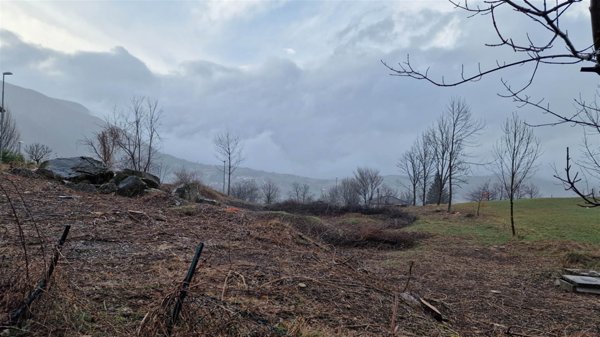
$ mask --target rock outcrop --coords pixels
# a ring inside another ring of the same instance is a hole
[[[114,177],[114,173],[110,170],[101,162],[90,157],[71,157],[69,158],[58,158],[49,160],[42,163],[36,172],[49,178],[64,181],[68,181],[74,183],[81,183],[102,184],[107,182]]]
[[[107,168],[103,163],[95,159],[88,157],[73,157],[69,158],[58,158],[46,161],[41,164],[36,173],[51,179],[56,179],[65,183],[72,188],[81,191],[93,193],[97,192],[106,194],[113,193],[124,196],[131,197],[137,196],[143,194],[148,190],[157,190],[160,186],[160,179],[156,176],[149,173],[127,169],[115,173]]]

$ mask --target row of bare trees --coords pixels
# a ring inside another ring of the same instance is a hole
[[[469,108],[463,100],[453,99],[448,105],[445,112],[437,121],[434,126],[425,132],[399,160],[398,167],[408,178],[411,203],[416,206],[418,193],[422,204],[433,203],[440,204],[447,203],[447,212],[451,211],[452,203],[455,187],[464,182],[464,177],[469,171],[469,166],[467,149],[474,144],[472,140],[477,133],[483,129],[483,123],[474,121]],[[516,235],[514,220],[514,200],[519,198],[528,188],[531,195],[535,193],[535,189],[526,187],[526,182],[531,176],[535,168],[535,163],[541,152],[539,142],[530,127],[514,113],[502,125],[502,136],[494,148],[491,168],[497,177],[496,192],[500,197],[505,196],[509,201],[512,234]],[[490,185],[486,184],[480,194],[476,196],[480,203],[484,197],[490,198]]]
[[[353,177],[345,178],[335,185],[322,192],[320,200],[332,205],[345,206],[357,206],[370,207],[383,204],[390,202],[390,198],[398,198],[398,192],[394,189],[383,183],[383,178],[378,170],[372,168],[360,167],[355,170]]]
[[[469,63],[478,65],[469,74],[464,66],[455,80],[447,81],[443,74],[437,78],[429,66],[419,69],[408,55],[405,61],[393,66],[383,63],[390,70],[392,75],[426,81],[439,87],[452,87],[478,80],[491,74],[504,72],[517,67],[530,72],[527,80],[515,86],[506,79],[500,80],[505,92],[500,95],[514,100],[521,107],[531,107],[552,118],[550,122],[538,126],[564,124],[581,127],[584,140],[584,147],[581,160],[574,162],[568,148],[566,152],[566,163],[563,173],[556,172],[555,177],[564,184],[565,189],[573,191],[583,200],[582,206],[591,207],[600,207],[600,196],[594,187],[600,180],[600,155],[597,139],[600,134],[600,108],[597,103],[597,93],[592,102],[587,102],[583,99],[574,99],[575,111],[571,112],[552,109],[551,105],[542,98],[533,98],[525,92],[533,83],[542,65],[550,65],[559,66],[568,64],[587,63],[592,67],[582,67],[580,71],[600,74],[600,0],[589,0],[589,6],[592,29],[587,43],[582,39],[573,39],[562,24],[566,21],[561,18],[571,13],[576,6],[584,6],[588,3],[581,0],[531,1],[495,0],[476,2],[449,0],[457,9],[467,13],[469,17],[482,16],[489,18],[490,22],[489,26],[496,34],[497,40],[486,44],[487,47],[504,48],[512,52],[515,57],[504,60],[488,60],[489,67],[482,66],[475,52]],[[504,29],[513,22],[522,18],[531,23],[535,33]],[[578,166],[578,170],[573,168],[573,164]],[[584,74],[581,76],[596,76]]]
[[[465,196],[468,201],[474,202],[508,200],[508,194],[503,184],[497,179],[488,179],[479,184],[476,185],[467,192]],[[515,191],[514,198],[517,199],[532,199],[541,197],[540,188],[534,183],[530,181],[522,185]]]
[[[427,130],[418,138],[410,149],[402,155],[397,165],[401,172],[408,177],[409,184],[408,188],[411,195],[411,203],[416,206],[419,195],[422,204],[426,204],[429,188],[436,182],[436,189],[432,192],[437,194],[435,204],[447,203],[449,212],[451,208],[455,189],[464,181],[464,177],[469,171],[468,155],[467,150],[473,143],[473,139],[484,127],[482,122],[474,120],[469,107],[463,99],[452,99],[442,114],[431,128]],[[447,191],[448,199],[444,200],[445,191]]]

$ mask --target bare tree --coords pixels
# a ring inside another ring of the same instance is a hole
[[[528,198],[530,199],[539,198],[540,196],[540,191],[538,186],[532,183],[527,183],[529,184],[524,184],[521,189],[522,193],[523,196]]]
[[[589,0],[590,6],[592,33],[590,42],[577,45],[562,24],[561,18],[566,15],[576,6],[584,6],[586,2],[579,0],[534,1],[492,0],[482,2],[450,1],[456,7],[472,16],[484,16],[490,18],[490,25],[496,33],[497,41],[485,45],[489,47],[504,48],[512,52],[517,57],[509,60],[491,60],[489,67],[479,65],[471,72],[466,71],[464,65],[457,79],[446,81],[444,76],[433,76],[428,67],[424,70],[416,69],[408,55],[406,60],[394,67],[382,62],[395,76],[408,77],[426,81],[440,87],[451,87],[478,80],[492,73],[501,73],[512,68],[525,69],[531,73],[525,81],[514,86],[505,79],[500,80],[506,92],[500,96],[511,98],[521,106],[531,106],[552,117],[553,121],[542,125],[554,125],[563,124],[580,126],[592,132],[600,134],[600,119],[597,104],[589,104],[580,98],[575,100],[578,111],[571,113],[555,110],[542,99],[535,99],[524,92],[532,84],[541,65],[557,65],[574,64],[587,62],[593,67],[582,67],[580,71],[600,73],[599,53],[600,49],[600,0]],[[586,187],[585,180],[572,168],[572,159],[567,148],[566,163],[564,173],[555,175],[564,185],[565,189],[573,191],[585,202],[582,206],[593,207],[600,206],[600,197]],[[529,21],[538,28],[535,34],[524,33],[520,36],[507,34],[504,27],[521,18]],[[588,171],[584,165],[583,170]]]
[[[449,149],[448,164],[446,172],[448,176],[448,207],[447,212],[451,211],[453,195],[453,188],[463,182],[462,177],[468,172],[469,168],[468,164],[465,159],[467,147],[471,145],[471,138],[484,128],[483,123],[479,122],[473,120],[470,110],[465,101],[461,99],[452,99],[447,108],[446,118],[449,122],[445,124],[449,127],[448,132]]]
[[[391,204],[390,199],[399,197],[398,196],[398,191],[395,189],[386,184],[382,184],[380,188],[379,188],[377,192],[378,196],[378,200],[377,201],[379,205],[387,205]]]
[[[492,194],[490,196],[490,200],[506,200],[507,198],[507,193],[504,187],[502,182],[498,181],[496,181],[491,187]]]
[[[434,137],[432,133],[433,131],[430,129],[423,134],[420,139],[417,140],[416,145],[417,153],[417,157],[419,168],[421,181],[419,183],[421,190],[421,198],[422,206],[426,204],[427,187],[428,189],[430,181],[435,165],[433,154],[433,141]]]
[[[473,202],[477,202],[477,208],[476,215],[479,216],[480,214],[480,210],[482,202],[491,200],[491,185],[489,180],[477,186],[467,194],[467,199]]]
[[[2,120],[2,124],[0,136],[0,149],[4,152],[17,152],[18,146],[20,139],[20,134],[16,126],[16,122],[12,116],[10,109],[5,109],[4,114],[4,119]],[[4,154],[0,154],[1,157]]]
[[[359,188],[356,180],[352,178],[345,178],[340,181],[339,187],[339,191],[340,197],[342,201],[345,206],[356,206],[360,204]]]
[[[175,180],[174,185],[189,184],[194,183],[199,184],[201,183],[200,174],[196,171],[189,169],[186,168],[182,166],[172,174],[176,175],[175,176]]]
[[[307,183],[301,184],[297,182],[292,183],[292,189],[289,194],[290,198],[294,200],[299,203],[305,203],[309,202],[312,198],[310,192],[310,187]]]
[[[364,168],[358,167],[354,173],[354,179],[356,183],[356,187],[359,195],[360,196],[365,207],[369,207],[377,190],[382,183],[383,179],[380,174],[378,170],[369,168]]]
[[[231,187],[231,195],[236,198],[250,202],[257,202],[259,198],[259,188],[254,179],[250,180],[241,181],[234,183]]]
[[[279,197],[280,191],[279,187],[273,181],[269,180],[267,180],[262,184],[261,189],[262,194],[264,203],[267,205],[269,205],[277,201]]]
[[[155,158],[157,151],[157,143],[160,138],[158,131],[162,111],[159,106],[158,101],[145,97],[135,97],[131,99],[129,108],[125,111],[115,112],[115,120],[112,124],[120,134],[116,137],[117,145],[123,156],[122,161],[123,166],[137,171],[148,172],[153,168]],[[113,134],[114,130],[109,126],[107,135],[109,142],[115,139]],[[109,158],[108,154],[106,157],[101,153],[103,158]],[[109,147],[105,147],[104,150],[109,150]]]
[[[343,205],[343,202],[340,185],[337,184],[332,186],[321,192],[320,200],[330,205]]]
[[[379,189],[379,195],[386,198],[389,197],[398,197],[398,190],[386,184],[382,184],[380,188]]]
[[[448,187],[448,204],[447,211],[450,212],[452,207],[453,189],[463,182],[463,176],[469,171],[469,166],[466,160],[466,150],[471,144],[472,137],[478,133],[483,127],[482,122],[473,121],[470,109],[463,99],[452,99],[448,105],[445,112],[438,120],[435,127],[432,132],[433,148],[433,153],[436,165],[436,173],[439,174],[441,186],[437,190],[439,194],[437,202],[438,206],[442,201],[442,192]]]
[[[403,174],[405,174],[408,178],[408,186],[406,186],[409,190],[412,195],[411,200],[412,205],[416,205],[417,201],[417,190],[418,186],[422,179],[421,176],[422,172],[420,163],[419,159],[420,149],[420,145],[416,144],[411,147],[411,149],[404,153],[397,164],[397,166]]]
[[[45,159],[52,153],[52,149],[48,146],[44,144],[39,143],[35,143],[26,146],[24,150],[28,157],[38,165],[39,165],[41,161]]]
[[[214,143],[218,158],[225,162],[224,173],[227,178],[227,194],[231,194],[231,178],[233,174],[237,169],[243,160],[242,153],[242,145],[239,137],[233,135],[228,131],[227,131],[218,135],[214,138]]]
[[[83,140],[83,144],[91,150],[97,158],[109,168],[114,168],[116,153],[119,147],[119,138],[121,135],[121,130],[111,123],[107,122],[104,127],[91,138],[87,137]]]
[[[435,165],[435,178],[433,182],[436,186],[433,190],[430,186],[428,193],[427,203],[432,203],[432,196],[430,192],[438,192],[435,202],[438,205],[445,202],[443,192],[447,193],[446,187],[448,180],[448,165],[450,154],[450,139],[449,134],[450,127],[448,123],[448,119],[443,116],[441,116],[432,130],[431,134],[431,138],[433,149],[433,157]]]
[[[514,200],[519,189],[523,187],[523,183],[533,172],[535,162],[540,155],[540,146],[539,142],[534,135],[532,129],[528,126],[513,112],[512,118],[507,119],[503,127],[503,136],[494,148],[496,174],[507,192],[510,205],[510,215],[512,235],[516,235],[514,216]]]

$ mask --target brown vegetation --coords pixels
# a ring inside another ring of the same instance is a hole
[[[0,322],[6,322],[9,314],[22,300],[43,274],[53,246],[66,223],[72,227],[48,290],[31,307],[31,317],[18,327],[1,326],[14,336],[136,336],[164,336],[176,296],[197,244],[204,241],[205,248],[178,321],[173,330],[173,336],[476,336],[505,336],[507,331],[529,336],[597,335],[599,306],[596,298],[562,292],[553,286],[551,276],[557,268],[556,254],[517,243],[500,247],[481,247],[456,238],[422,236],[404,231],[401,219],[387,218],[382,215],[349,214],[319,218],[282,212],[255,212],[235,207],[185,203],[166,194],[154,193],[136,199],[79,192],[55,182],[0,173],[0,271]],[[399,295],[404,291],[424,300],[440,311],[446,321],[440,322],[429,312]],[[398,250],[411,245],[389,245],[382,240],[414,243],[421,237],[422,247],[415,250]],[[358,240],[372,243],[361,247]],[[395,249],[371,249],[375,246]]]

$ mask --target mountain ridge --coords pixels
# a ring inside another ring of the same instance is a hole
[[[6,83],[5,102],[8,110],[13,114],[24,145],[36,143],[46,144],[54,150],[53,157],[64,157],[86,155],[91,155],[90,151],[83,145],[82,140],[87,137],[92,137],[97,130],[104,124],[103,120],[95,116],[82,104],[62,99],[50,97],[35,90]],[[312,178],[286,173],[268,172],[240,166],[235,174],[234,181],[254,179],[260,184],[267,180],[271,180],[281,188],[281,198],[287,198],[293,183],[308,184],[313,196],[318,198],[325,189],[336,184],[339,179],[335,178]],[[176,157],[167,153],[160,153],[158,157],[163,170],[161,180],[172,181],[174,171],[183,168],[199,172],[201,180],[206,184],[218,190],[222,189],[223,183],[222,168],[217,165],[203,164]],[[531,180],[539,187],[542,196],[551,197],[572,196],[553,181],[540,177],[535,177]],[[466,200],[465,194],[479,184],[486,180],[493,180],[493,176],[470,176],[467,183],[457,189],[455,200],[459,202]],[[384,182],[394,189],[402,190],[407,184],[407,178],[400,175],[385,175]]]

